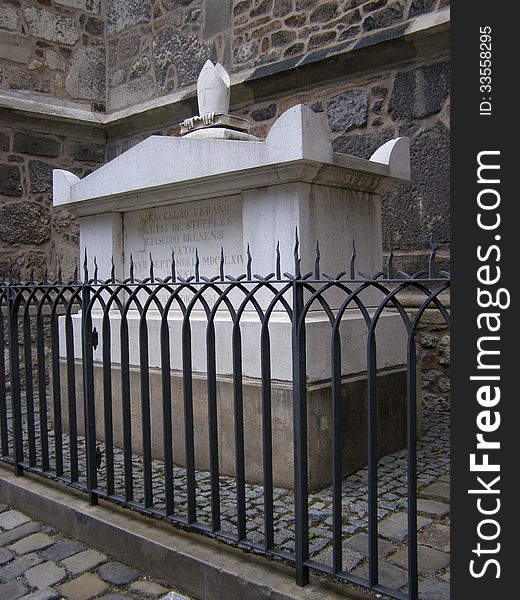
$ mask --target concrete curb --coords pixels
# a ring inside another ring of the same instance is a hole
[[[372,594],[316,576],[312,577],[311,584],[302,589],[294,583],[294,571],[286,565],[230,547],[200,535],[185,532],[165,523],[151,519],[104,501],[94,507],[88,505],[86,495],[51,481],[45,481],[31,474],[16,478],[9,466],[0,463],[0,501],[58,529],[66,535],[76,538],[153,577],[164,580],[180,590],[200,600],[363,600],[374,598]]]

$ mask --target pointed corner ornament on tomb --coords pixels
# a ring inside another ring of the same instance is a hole
[[[249,122],[245,119],[238,117],[229,114],[230,92],[230,78],[226,70],[218,63],[214,64],[208,59],[200,72],[197,82],[197,94],[199,115],[184,120],[181,124],[181,135],[194,138],[235,140],[244,141],[259,141],[256,137],[248,133],[250,126]]]

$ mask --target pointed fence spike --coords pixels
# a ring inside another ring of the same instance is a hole
[[[98,258],[94,257],[94,282],[97,283],[98,281],[98,268],[97,259]]]
[[[296,226],[295,231],[295,239],[294,254],[295,272],[295,276],[300,278],[301,274],[301,267],[300,269],[301,261],[299,255],[299,246],[298,229]]]
[[[320,257],[321,257],[320,253],[319,240],[317,240],[316,243],[315,266],[314,264],[314,277],[317,281],[320,277]]]
[[[88,280],[88,264],[87,249],[85,246],[84,255],[84,261],[83,265],[84,275],[84,281],[87,282]]]
[[[130,265],[129,274],[131,283],[134,283],[134,265],[133,256],[131,252],[130,257]]]
[[[150,260],[150,264],[149,273],[150,279],[153,284],[154,280],[154,267],[153,260],[151,252],[149,256]]]
[[[429,278],[431,279],[435,278],[436,258],[436,252],[437,248],[436,245],[433,240],[433,234],[430,239],[431,253],[430,252],[429,265]]]
[[[350,279],[353,280],[355,279],[355,260],[357,255],[356,250],[355,241],[353,238],[352,243],[352,252],[350,262]]]
[[[196,247],[196,251],[195,270],[195,281],[198,282],[200,281],[200,277],[199,270],[200,263],[198,254],[198,250]]]
[[[48,281],[48,267],[46,264],[44,274],[44,283],[47,283]]]
[[[34,283],[34,267],[31,267],[30,276],[30,282],[29,280],[30,285],[33,285]]]
[[[75,283],[75,285],[78,281],[78,260],[79,259],[75,258],[75,266],[73,276],[73,283]]]
[[[252,267],[251,269],[252,261],[252,257],[250,251],[250,246],[248,242],[247,247],[247,279],[249,282],[252,278]]]
[[[220,258],[219,269],[220,281],[224,281],[225,280],[224,263],[224,253],[223,246],[221,246]]]
[[[111,258],[111,274],[110,278],[112,283],[115,283],[115,265],[113,255]]]
[[[62,269],[61,260],[59,260],[58,263],[58,282],[59,284],[63,283],[62,278]]]
[[[392,242],[391,238],[389,238],[388,241],[388,246],[389,252],[387,262],[387,278],[389,279],[393,279],[394,277],[394,268],[393,264],[394,254]]]
[[[176,272],[175,253],[172,247],[171,254],[171,270],[172,282],[176,283]]]
[[[280,244],[278,240],[276,248],[276,278],[277,280],[281,280],[281,263],[280,248]]]

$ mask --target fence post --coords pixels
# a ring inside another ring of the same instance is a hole
[[[18,322],[15,313],[15,306],[16,293],[11,284],[8,285],[7,293],[8,309],[8,326],[9,356],[11,387],[11,404],[13,428],[13,455],[15,466],[15,475],[19,476],[23,475],[23,466],[19,463],[23,463],[23,451],[21,401],[19,347]]]
[[[98,496],[93,490],[97,487],[96,442],[94,391],[93,346],[93,335],[91,310],[89,309],[90,299],[90,287],[86,282],[82,289],[82,332],[83,348],[82,348],[83,360],[84,415],[86,448],[86,465],[87,485],[90,505],[97,505],[98,501]]]
[[[304,563],[309,559],[308,516],[308,467],[307,444],[306,370],[306,347],[305,322],[300,323],[303,306],[303,284],[302,280],[294,279],[293,284],[292,346],[293,394],[293,424],[294,446],[294,486],[295,508],[295,547],[296,579],[297,585],[304,586],[309,583],[309,569]]]

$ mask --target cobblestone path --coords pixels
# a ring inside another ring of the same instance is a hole
[[[167,584],[154,580],[119,562],[113,561],[106,555],[75,540],[65,537],[55,529],[33,520],[24,514],[0,504],[0,600],[89,600],[95,598],[106,600],[150,600],[163,598],[171,591]],[[187,596],[177,593],[169,595],[169,600],[190,600]]]
[[[424,406],[422,423],[423,434],[418,442],[419,534],[419,562],[421,598],[425,600],[448,600],[449,593],[449,413],[435,406]],[[396,589],[406,589],[407,547],[406,495],[407,491],[406,451],[402,450],[383,457],[378,464],[378,504],[380,548],[380,582]],[[342,496],[343,524],[343,569],[367,577],[367,468],[344,479]],[[332,495],[329,487],[309,495],[310,549],[313,560],[332,566],[331,530],[332,522]],[[274,516],[275,544],[287,551],[294,551],[294,498],[291,491],[283,488],[274,488]],[[259,544],[264,540],[263,486],[247,484],[246,489],[247,519],[247,538]],[[234,531],[236,527],[236,489],[234,477],[220,477],[222,530]],[[208,472],[197,470],[197,521],[210,524],[211,512],[210,477]],[[184,468],[174,467],[175,513],[186,516],[186,472]],[[154,509],[164,510],[164,464],[158,460],[153,460]],[[143,503],[144,497],[142,457],[133,455],[134,500]],[[114,447],[115,493],[124,496],[124,463],[122,450]],[[80,439],[78,446],[80,473],[85,474],[84,440]],[[66,475],[70,441],[64,433],[63,442]],[[49,437],[51,471],[53,466],[54,431],[50,430]],[[98,472],[99,486],[103,490],[105,467],[103,459]],[[98,443],[104,457],[103,442]]]

